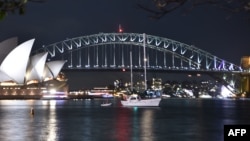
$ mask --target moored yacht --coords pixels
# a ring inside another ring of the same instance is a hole
[[[129,97],[124,99],[126,100],[121,100],[121,104],[124,106],[143,106],[147,107],[148,105],[148,107],[155,106],[159,106],[161,99],[162,98],[155,98],[143,99],[142,100],[140,96],[136,94],[131,94],[133,95],[127,96]]]
[[[145,106],[143,107],[152,106],[159,106],[161,99],[162,98],[149,98],[143,99],[137,94],[131,94],[133,95],[129,95],[128,98],[123,99],[121,100],[121,104],[124,106]],[[146,35],[144,32],[143,37],[143,48],[144,62],[144,77],[145,87],[145,91],[147,90],[146,75],[146,57]],[[130,69],[131,85],[131,92],[133,89],[133,74],[132,67],[133,69],[132,60],[132,51],[130,51]]]

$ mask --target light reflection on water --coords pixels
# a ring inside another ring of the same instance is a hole
[[[209,140],[223,141],[223,126],[226,124],[250,124],[249,117],[250,101],[226,100],[177,99],[167,99],[163,100],[160,107],[153,108],[147,107],[140,108],[136,107],[131,108],[121,107],[119,100],[112,100],[114,104],[110,107],[99,107],[103,100],[100,99],[96,100],[80,100],[76,101],[70,100],[67,101],[61,100],[0,100],[0,141],[75,141],[97,141],[101,140],[116,141],[157,141],[161,140],[190,141],[204,141]],[[36,114],[30,115],[30,109],[34,108]]]
[[[47,127],[46,129],[47,131],[46,135],[47,134],[46,136],[45,134],[45,139],[47,139],[47,141],[53,141],[58,140],[57,134],[58,132],[57,121],[56,114],[55,110],[56,112],[56,101],[54,100],[51,100],[49,101],[44,102],[43,100],[43,104],[48,105],[49,105],[49,113],[48,122],[46,123]]]
[[[152,110],[144,110],[142,114],[142,119],[140,125],[141,133],[140,133],[142,137],[142,139],[140,140],[147,141],[152,141],[154,136],[155,136],[154,133],[153,129],[154,119],[154,114]]]

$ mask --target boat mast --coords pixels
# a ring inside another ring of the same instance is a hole
[[[147,81],[146,77],[147,79],[146,72],[146,60],[147,62],[146,55],[146,35],[147,34],[143,33],[143,45],[144,59],[144,80],[145,86],[145,90],[147,90],[147,82],[145,81]]]
[[[133,78],[132,65],[132,51],[130,51],[130,69],[131,83],[131,93],[133,90]]]

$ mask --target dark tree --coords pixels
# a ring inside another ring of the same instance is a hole
[[[239,13],[242,12],[247,14],[247,18],[250,19],[250,0],[136,0],[138,1],[137,6],[142,9],[150,13],[150,18],[154,19],[158,19],[171,12],[182,7],[186,8],[186,12],[190,11],[194,8],[198,6],[205,5],[212,5],[227,11],[231,14],[228,15],[230,16],[235,13]],[[0,20],[4,19],[7,15],[11,13],[13,14],[17,12],[22,16],[25,12],[25,7],[28,2],[32,2],[41,3],[47,0],[0,0]]]
[[[217,7],[229,12],[229,16],[230,16],[236,13],[240,13],[242,12],[247,14],[247,17],[249,20],[250,16],[250,0],[138,0],[138,7],[150,13],[150,18],[154,19],[158,19],[171,12],[182,7],[187,12],[191,11],[192,9],[198,6],[205,5],[209,5]]]
[[[23,15],[25,12],[25,7],[28,2],[33,2],[40,3],[46,1],[44,0],[0,0],[0,20],[2,20],[9,14],[16,14],[14,13],[18,12],[18,14]]]

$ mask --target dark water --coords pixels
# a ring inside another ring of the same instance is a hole
[[[129,108],[121,107],[119,99],[112,100],[113,104],[111,107],[99,107],[103,101],[101,98],[96,100],[56,100],[45,101],[41,100],[0,100],[0,141],[223,141],[223,128],[224,124],[250,124],[250,100],[226,100],[204,99],[165,99],[161,102],[160,107],[153,108],[148,107],[140,108],[139,107]],[[33,106],[35,112],[34,116],[30,115],[30,110]]]

